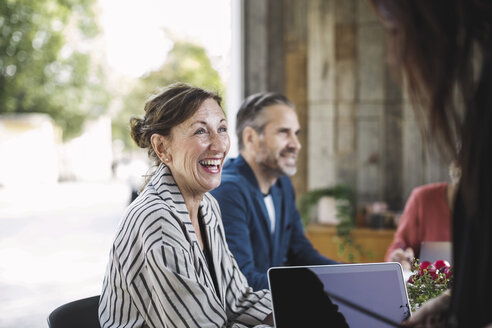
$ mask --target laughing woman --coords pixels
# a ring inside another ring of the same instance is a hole
[[[272,323],[270,293],[266,290],[253,292],[238,267],[226,243],[218,206],[215,200],[208,192],[220,184],[222,165],[229,148],[229,139],[226,119],[220,104],[219,95],[183,84],[176,84],[169,87],[146,103],[144,119],[135,118],[131,119],[131,136],[139,147],[146,148],[157,165],[157,169],[139,196],[127,209],[117,231],[112,247],[100,301],[99,318],[102,327],[241,327]]]

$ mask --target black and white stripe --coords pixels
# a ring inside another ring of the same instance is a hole
[[[217,278],[217,291],[206,263],[205,256],[200,248],[182,196],[168,168],[161,164],[145,189],[127,210],[119,226],[110,254],[110,259],[103,285],[99,310],[99,317],[102,328],[126,327],[239,327],[259,325],[271,311],[271,300],[269,291],[265,290],[253,292],[242,275],[232,254],[228,249],[217,203],[211,195],[205,193],[200,206],[200,212],[204,220]]]

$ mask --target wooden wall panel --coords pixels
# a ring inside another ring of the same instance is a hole
[[[384,32],[379,22],[364,0],[248,0],[243,2],[245,8],[244,15],[245,96],[258,91],[275,91],[283,93],[296,104],[302,131],[300,138],[302,145],[298,166],[298,173],[292,178],[298,196],[308,190],[315,188],[328,187],[338,183],[350,184],[354,189],[359,202],[387,201],[392,209],[401,210],[412,188],[429,182],[447,180],[447,163],[441,163],[436,157],[432,157],[423,143],[410,106],[398,83],[391,75],[386,63],[387,51]]]

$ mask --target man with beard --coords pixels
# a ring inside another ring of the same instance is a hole
[[[288,265],[333,264],[336,262],[321,255],[314,249],[304,233],[299,213],[296,207],[294,190],[289,177],[295,174],[298,153],[301,147],[298,138],[300,128],[294,105],[283,95],[275,93],[259,93],[250,96],[243,103],[237,114],[236,131],[240,155],[236,158],[228,160],[224,165],[221,185],[211,192],[219,203],[228,244],[249,284],[255,290],[268,288],[267,271],[270,267]]]

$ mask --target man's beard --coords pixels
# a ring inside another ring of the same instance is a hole
[[[288,149],[284,149],[277,155],[270,152],[266,154],[263,154],[257,158],[257,162],[265,169],[271,173],[272,175],[276,175],[277,177],[286,176],[291,176],[295,174],[297,170],[297,157],[295,160],[295,165],[285,165],[287,164],[282,165],[283,156],[290,153],[296,153],[293,151]]]

